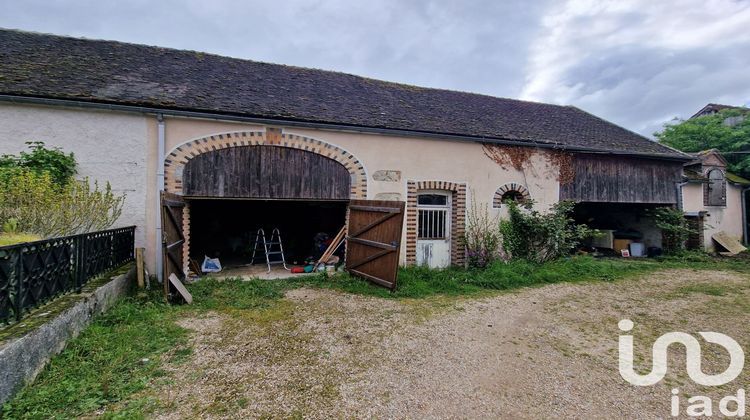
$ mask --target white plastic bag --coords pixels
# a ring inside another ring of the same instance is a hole
[[[201,268],[202,272],[207,273],[211,273],[220,272],[222,269],[221,264],[218,258],[210,258],[204,255],[204,260]]]

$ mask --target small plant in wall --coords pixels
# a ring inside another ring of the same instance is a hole
[[[468,210],[467,217],[466,230],[462,242],[466,249],[468,260],[468,265],[473,268],[483,268],[499,258],[500,233],[498,227],[498,218],[490,215],[487,205],[478,206],[474,197],[472,199],[471,206]],[[472,197],[476,196],[472,192]]]
[[[508,218],[500,222],[503,248],[511,259],[520,259],[538,263],[544,263],[568,255],[582,240],[596,235],[597,231],[583,224],[576,224],[570,215],[573,209],[574,203],[567,201],[558,202],[547,212],[543,213],[533,208],[534,204],[532,200],[521,203],[510,201],[504,202],[508,207]]]

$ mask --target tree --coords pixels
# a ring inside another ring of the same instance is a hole
[[[744,177],[750,176],[750,114],[747,109],[727,109],[712,115],[703,116],[673,124],[666,124],[664,130],[654,134],[659,142],[684,152],[698,152],[714,148],[723,154],[728,163],[729,171]]]
[[[14,176],[23,171],[31,171],[38,175],[48,174],[56,185],[63,187],[69,182],[76,173],[76,161],[73,153],[64,153],[60,148],[47,148],[44,142],[35,141],[26,143],[30,151],[22,151],[18,156],[7,154],[0,156],[0,178],[6,178]]]

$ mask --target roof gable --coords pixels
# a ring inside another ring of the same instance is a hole
[[[697,156],[700,160],[703,166],[720,167],[725,168],[728,164],[726,160],[717,149],[710,149],[698,153]]]
[[[500,98],[463,92],[425,88],[381,81],[342,73],[271,64],[195,52],[108,41],[98,41],[0,29],[0,94],[141,106],[288,121],[470,137],[482,141],[505,140],[552,145],[575,150],[589,150],[650,155],[673,158],[685,158],[683,154],[572,106],[562,106]]]

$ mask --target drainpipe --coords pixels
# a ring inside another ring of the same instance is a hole
[[[164,281],[163,276],[163,256],[162,249],[163,243],[162,220],[161,197],[161,192],[164,191],[164,182],[165,172],[164,168],[165,150],[165,123],[162,113],[157,114],[157,156],[156,179],[156,206],[155,219],[156,233],[155,237],[156,265],[157,277],[160,283]]]
[[[743,239],[746,246],[750,242],[748,239],[748,226],[747,213],[746,202],[747,198],[746,193],[750,191],[750,187],[746,187],[742,189],[741,196],[741,209],[742,213],[743,233]]]

